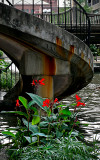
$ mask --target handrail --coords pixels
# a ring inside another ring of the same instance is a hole
[[[60,12],[60,9],[59,0],[57,0],[55,13],[53,13],[55,7],[53,5],[54,1],[52,0],[49,1],[47,7],[48,8],[50,9],[50,13],[45,13],[44,14],[43,9],[46,8],[45,3],[44,5],[43,0],[41,0],[40,8],[41,6],[40,12],[42,13],[35,13],[35,3],[32,3],[33,13],[33,15],[43,19],[44,20],[48,22],[63,28],[64,29],[72,33],[73,33],[83,41],[89,46],[90,40],[90,21],[89,16],[85,10],[80,4],[77,0],[73,0],[75,3],[75,7],[71,8],[67,10],[66,1],[67,0],[64,0],[64,5],[63,7],[64,11],[62,12]],[[23,3],[25,2],[23,0],[21,6],[22,4],[22,9],[24,12],[24,5],[27,5]],[[5,0],[7,1],[9,5],[13,6],[10,2],[9,0]],[[15,5],[14,7],[19,7]],[[3,1],[4,3],[4,0]]]

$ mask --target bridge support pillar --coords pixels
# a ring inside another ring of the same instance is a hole
[[[23,84],[22,95],[23,97],[24,95],[27,99],[28,97],[26,94],[26,92],[33,93],[38,95],[44,98],[48,98],[52,100],[54,99],[54,91],[53,76],[46,76],[48,75],[40,76],[32,76],[22,75]],[[44,78],[44,81],[43,81],[45,85],[32,86],[32,80],[35,80],[33,81],[37,80],[37,81],[41,79]]]
[[[36,94],[37,94],[43,97],[44,98],[48,98],[52,100],[54,99],[54,91],[53,80],[53,76],[49,76],[44,75],[44,76],[40,78],[42,78],[46,79],[44,81],[45,85],[43,86],[39,85],[39,87],[37,89]]]

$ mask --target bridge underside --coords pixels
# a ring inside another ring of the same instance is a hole
[[[9,7],[3,4],[0,4],[0,47],[10,58],[17,66],[22,76],[21,83],[17,88],[17,92],[15,98],[19,95],[23,94],[26,92],[33,92],[43,97],[47,97],[52,99],[55,97],[61,99],[74,93],[82,88],[88,84],[91,80],[93,76],[93,58],[89,48],[80,40],[78,38],[64,30],[53,25],[38,18],[25,13],[11,7]],[[31,85],[33,79],[39,79],[41,78],[45,78],[45,86],[40,86],[36,91]],[[8,95],[11,99],[14,94],[11,96],[11,91]],[[9,21],[12,23],[7,23],[9,18]],[[16,24],[12,24],[14,23],[16,19]],[[9,11],[9,17],[8,13]]]

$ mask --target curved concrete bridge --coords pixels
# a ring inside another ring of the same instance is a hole
[[[43,20],[31,15],[4,4],[0,3],[0,49],[2,49],[18,67],[20,72],[22,76],[21,94],[25,92],[32,92],[32,91],[41,96],[51,98],[57,97],[61,99],[76,92],[88,84],[91,80],[93,76],[93,58],[89,48],[79,39],[65,30],[58,27]],[[45,77],[45,86],[40,86],[36,91],[32,88],[31,84],[33,78],[37,79]]]

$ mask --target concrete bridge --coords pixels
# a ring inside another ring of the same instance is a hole
[[[7,5],[0,3],[0,47],[7,55],[16,65],[18,67],[22,77],[21,82],[19,86],[13,89],[13,93],[16,89],[15,99],[20,93],[20,95],[26,92],[33,92],[43,97],[47,97],[52,99],[55,97],[61,99],[72,94],[76,92],[87,85],[91,80],[93,76],[93,57],[90,50],[88,46],[78,38],[72,34],[62,28],[60,28],[55,25],[45,21],[37,17],[16,9]],[[41,78],[45,78],[45,86],[40,86],[36,91],[31,85],[33,79],[39,79]],[[12,94],[10,94],[10,98],[12,99]]]

